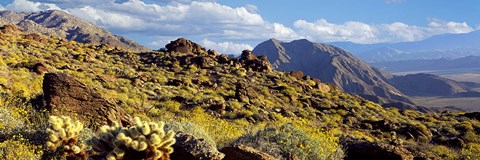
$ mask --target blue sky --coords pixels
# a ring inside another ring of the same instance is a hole
[[[466,33],[480,29],[480,17],[477,13],[480,9],[480,0],[330,0],[1,0],[0,5],[0,10],[5,9],[27,12],[54,9],[62,10],[96,24],[113,32],[137,41],[151,48],[160,48],[170,41],[180,37],[185,37],[193,40],[207,47],[212,48],[224,53],[238,53],[245,48],[250,49],[262,41],[272,38],[288,41],[295,39],[308,39],[315,42],[350,41],[358,43],[374,43],[416,41],[440,34],[451,33]]]

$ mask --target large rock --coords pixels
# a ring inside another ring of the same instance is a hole
[[[195,43],[189,40],[183,38],[179,38],[178,40],[172,41],[168,44],[166,46],[167,51],[170,52],[190,53],[202,53],[206,52],[205,48],[204,48],[198,44]]]
[[[278,159],[268,154],[248,146],[242,145],[235,145],[237,146],[223,148],[219,151],[225,154],[225,156],[224,160],[276,160]]]
[[[224,158],[225,156],[224,154],[219,152],[216,148],[214,144],[209,144],[206,140],[197,138],[191,135],[186,134],[182,132],[179,132],[175,135],[176,143],[173,145],[174,151],[169,157],[173,160],[197,160],[201,159],[208,160],[220,160]]]
[[[47,109],[54,115],[68,115],[83,122],[87,126],[91,128],[96,129],[100,126],[107,124],[111,124],[115,122],[125,125],[131,124],[131,117],[121,108],[113,103],[108,101],[93,89],[80,82],[74,78],[66,74],[60,73],[46,73],[44,77],[43,86],[44,95],[47,105]]]
[[[345,160],[366,160],[364,159],[373,160],[412,160],[413,158],[412,153],[407,150],[404,148],[391,145],[387,144],[382,144],[370,142],[362,142],[358,143],[351,143],[346,146],[347,150],[346,152],[347,154],[345,158]]]

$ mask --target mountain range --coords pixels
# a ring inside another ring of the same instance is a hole
[[[353,53],[361,59],[367,62],[386,62],[406,60],[414,60],[437,59],[445,58],[446,59],[455,59],[473,55],[480,56],[480,31],[472,31],[474,32],[459,34],[444,34],[431,37],[424,40],[411,42],[390,43],[368,44],[361,44],[349,42],[336,42],[328,43],[340,47]]]
[[[409,98],[411,96],[451,96],[472,91],[471,88],[453,80],[430,74],[401,75],[395,76],[379,68],[373,67],[357,58],[352,54],[340,48],[331,45],[311,42],[307,40],[296,40],[289,42],[282,42],[275,39],[271,39],[259,44],[254,48],[253,52],[262,55],[266,55],[274,68],[278,70],[290,72],[293,71],[300,71],[315,78],[319,78],[321,81],[331,83],[338,87],[345,92],[356,94],[372,101],[383,104],[386,106],[394,106],[402,108],[415,106]]]
[[[0,26],[8,24],[16,25],[27,33],[33,33],[44,34],[42,35],[57,37],[82,43],[101,44],[108,44],[112,46],[127,49],[138,51],[147,51],[151,50],[141,45],[134,41],[113,34],[106,30],[86,21],[71,15],[63,11],[55,10],[50,10],[30,13],[22,12],[15,12],[7,10],[8,11],[0,11]]]

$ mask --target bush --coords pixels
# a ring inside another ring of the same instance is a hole
[[[203,130],[194,124],[189,122],[172,122],[165,125],[165,130],[169,130],[180,131],[193,136],[200,139],[204,139],[207,143],[211,144],[214,146],[216,146],[216,144],[214,140]]]
[[[461,157],[462,159],[471,160],[475,160],[480,159],[480,144],[472,143],[468,143],[461,151]]]
[[[278,158],[288,154],[293,153],[301,159],[315,159],[319,160],[326,159],[339,159],[343,158],[343,150],[340,148],[335,149],[337,150],[331,151],[325,150],[325,148],[329,148],[332,146],[339,146],[339,144],[331,141],[324,141],[320,139],[314,139],[312,138],[304,132],[296,128],[291,124],[286,124],[278,128],[268,128],[258,132],[256,134],[244,136],[238,139],[234,144],[242,144],[256,148],[272,155]],[[333,135],[332,137],[319,137],[317,138],[329,139],[333,139]]]
[[[21,136],[20,135],[16,135],[11,138],[11,139],[4,141],[0,143],[0,159],[11,160],[22,160],[26,159],[30,160],[36,159],[40,159],[42,154],[43,154],[42,147],[40,146],[36,146],[31,144],[25,139]]]

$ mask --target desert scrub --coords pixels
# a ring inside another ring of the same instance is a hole
[[[25,101],[25,99],[7,94],[3,93],[0,93],[0,135],[4,135],[13,134],[14,131],[17,131],[25,128],[29,124],[29,120],[28,118],[29,114],[28,107],[32,107]]]
[[[213,140],[208,133],[203,130],[196,125],[192,123],[188,122],[170,122],[165,125],[165,129],[168,130],[180,131],[189,135],[191,135],[199,139],[204,139],[208,144],[212,144],[216,149],[216,144],[214,140]]]
[[[175,132],[171,131],[165,132],[163,122],[158,123],[141,121],[139,117],[135,117],[133,126],[129,127],[122,127],[116,123],[112,126],[105,125],[100,128],[100,136],[92,139],[91,142],[95,151],[106,157],[107,160],[122,159],[150,159],[154,160],[159,159],[169,159],[169,155],[174,152],[172,146],[175,142],[174,136]]]
[[[315,159],[319,160],[342,159],[343,157],[343,151],[338,143],[336,142],[335,137],[331,136],[318,137],[312,138],[304,132],[296,128],[291,124],[286,124],[277,128],[267,128],[258,132],[255,134],[243,136],[237,140],[234,144],[242,144],[253,147],[268,153],[278,158],[279,158],[290,153],[293,153],[301,159]]]
[[[42,153],[43,155],[42,146],[37,146],[30,143],[24,138],[20,135],[14,135],[13,137],[0,143],[0,159],[9,160],[34,160],[41,159]]]
[[[474,143],[469,143],[463,148],[462,148],[460,152],[462,156],[461,157],[462,159],[469,160],[475,160],[480,159],[480,144]]]

